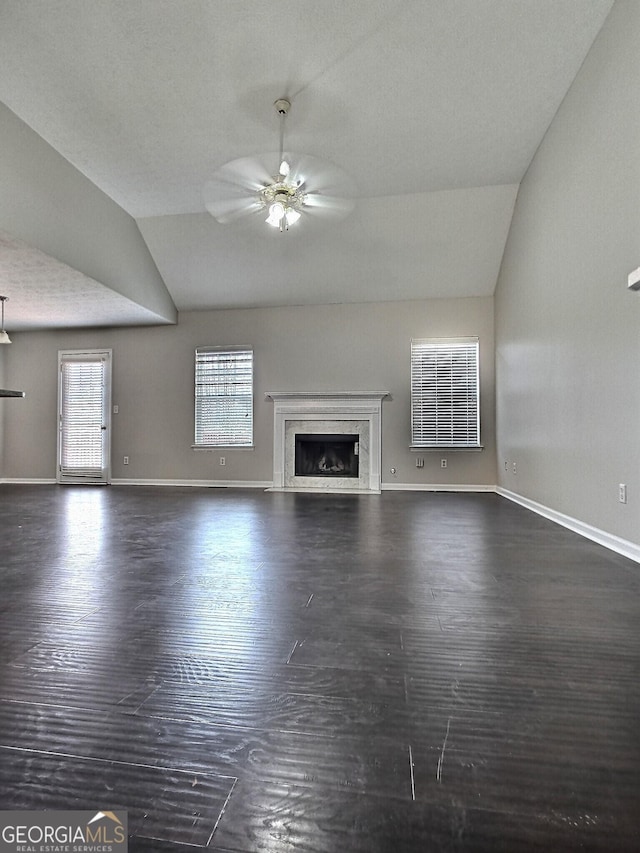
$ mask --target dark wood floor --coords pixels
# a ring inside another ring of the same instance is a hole
[[[640,567],[497,496],[387,492],[379,496],[265,493],[261,491],[127,487],[4,486],[0,486],[0,809],[126,809],[129,814],[131,852],[195,850],[342,853],[461,851],[640,851]]]

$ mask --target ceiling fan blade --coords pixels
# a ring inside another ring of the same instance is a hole
[[[205,206],[207,210],[216,220],[222,224],[227,224],[250,214],[263,210],[263,205],[259,202],[255,196],[246,196],[235,198],[216,198],[214,197],[207,199],[207,191],[205,187]]]
[[[273,180],[268,164],[277,172],[278,154],[267,154],[240,158],[226,163],[217,169],[203,188],[203,196],[206,209],[220,224],[226,224],[249,214],[262,210],[263,206],[259,199],[259,192]]]
[[[316,218],[343,218],[351,212],[355,205],[355,184],[343,170],[331,163],[309,155],[290,154],[289,161],[291,168],[289,178],[300,187],[306,198],[301,211]]]
[[[268,164],[271,163],[271,168],[277,171],[278,164],[277,162],[278,154],[272,155],[261,155],[240,158],[226,163],[218,168],[211,177],[210,183],[217,183],[244,189],[249,192],[257,192],[273,179]]]
[[[309,155],[303,155],[291,154],[289,161],[291,169],[289,179],[302,186],[303,190],[308,193],[318,193],[329,196],[350,198],[355,196],[355,185],[351,179],[343,170],[331,163]]]
[[[351,213],[355,206],[355,199],[314,193],[308,193],[305,197],[305,201],[302,210],[307,213],[315,217],[330,218],[341,218],[345,217]]]

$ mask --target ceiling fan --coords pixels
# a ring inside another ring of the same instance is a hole
[[[286,152],[284,146],[284,125],[292,103],[287,98],[280,98],[273,103],[280,119],[280,143],[279,152],[235,159],[220,167],[204,187],[204,198],[206,209],[220,223],[227,224],[247,216],[266,213],[266,223],[283,233],[304,217],[343,218],[354,208],[354,187],[347,175],[336,166],[313,156]]]

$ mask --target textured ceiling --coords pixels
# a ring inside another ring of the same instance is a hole
[[[482,295],[493,292],[517,187],[611,6],[611,0],[304,0],[90,0],[4,0],[0,6],[0,100],[136,219],[178,309]],[[357,201],[353,214],[340,223],[301,222],[286,235],[275,233],[260,220],[222,226],[205,212],[202,190],[214,171],[226,161],[277,149],[278,125],[272,102],[284,94],[293,104],[287,123],[287,147],[335,163],[354,180]]]
[[[0,230],[0,280],[4,295],[11,294],[5,305],[6,329],[92,327],[118,325],[141,325],[158,323],[158,316],[80,272],[6,233]]]

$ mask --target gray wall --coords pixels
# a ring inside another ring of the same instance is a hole
[[[6,411],[4,478],[55,478],[57,385],[57,353],[59,349],[109,347],[113,349],[113,402],[119,406],[119,414],[113,416],[113,477],[147,480],[222,480],[262,482],[272,481],[273,403],[264,399],[264,392],[294,390],[388,390],[393,397],[383,403],[383,481],[399,484],[430,484],[495,485],[493,298],[451,299],[388,303],[181,313],[178,326],[87,331],[15,333],[7,355],[7,372],[13,384],[26,390],[27,398]],[[482,440],[486,446],[484,452],[424,453],[425,468],[415,469],[416,454],[409,451],[409,365],[411,337],[454,336],[480,336]],[[197,346],[251,344],[255,351],[255,450],[192,451],[194,350]],[[448,469],[440,469],[440,457],[447,455]],[[226,456],[226,467],[219,467],[219,455]],[[121,465],[124,454],[130,457],[129,467]],[[388,472],[391,467],[398,468],[395,477]]]
[[[135,220],[86,178],[5,106],[0,103],[0,229],[80,271],[158,315],[158,321],[175,322],[177,316],[175,306],[143,240]]]
[[[637,39],[640,29],[640,4],[635,0],[618,0],[551,126],[521,186],[496,292],[496,344],[498,467],[500,486],[636,544],[640,541],[640,294],[627,291],[627,274],[640,264],[640,68]],[[628,504],[618,503],[618,483],[628,484]],[[512,473],[512,462],[517,462],[517,474]]]

